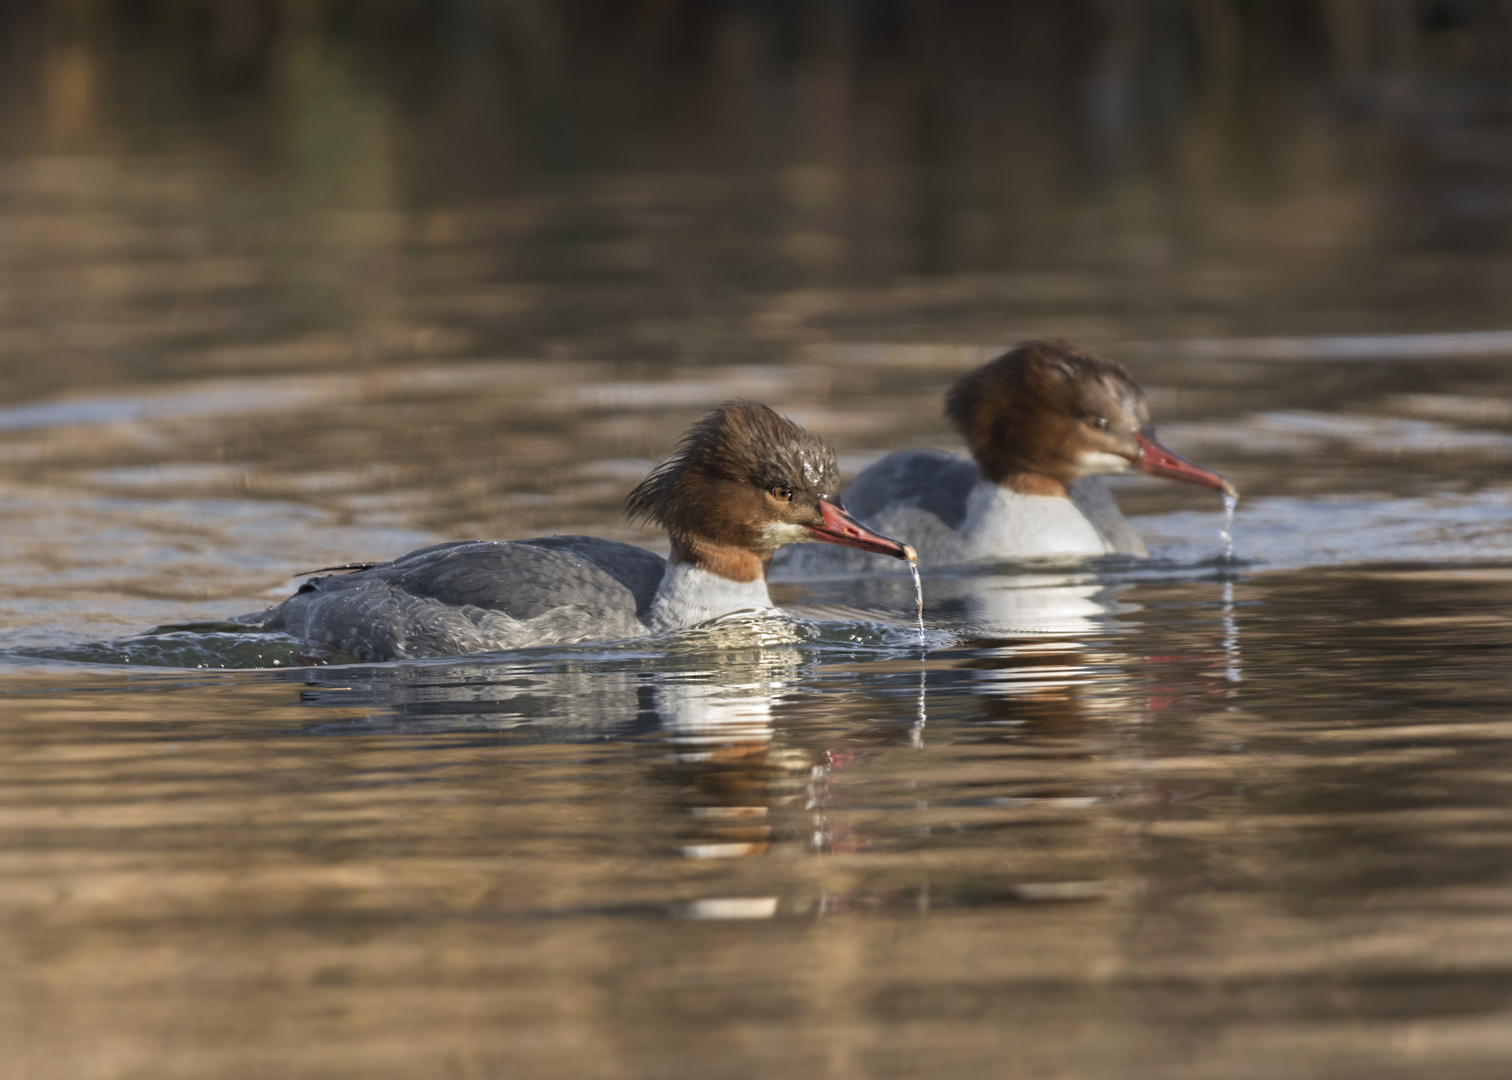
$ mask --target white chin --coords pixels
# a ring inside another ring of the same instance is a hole
[[[1077,466],[1082,476],[1118,474],[1129,471],[1132,464],[1125,458],[1116,454],[1097,452],[1086,452],[1077,456]]]
[[[763,538],[770,547],[776,548],[787,544],[813,542],[816,538],[810,530],[803,526],[791,523],[769,522],[763,526]]]

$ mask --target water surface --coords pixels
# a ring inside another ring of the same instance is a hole
[[[1504,24],[1491,5],[1080,5],[749,5],[237,4],[28,3],[0,13],[8,76],[0,107],[0,1027],[8,1075],[34,1078],[341,1076],[717,1077],[1502,1078],[1512,1055],[1512,910],[1507,669],[1512,588],[1512,422]],[[620,500],[699,414],[731,396],[762,399],[833,440],[848,474],[903,446],[958,447],[935,403],[955,376],[1021,337],[1064,333],[1128,364],[1149,392],[1162,440],[1242,489],[1229,559],[1214,492],[1141,478],[1116,484],[1154,558],[925,574],[925,661],[907,573],[775,586],[791,618],[650,640],[388,665],[346,665],[286,639],[148,630],[254,610],[289,594],[303,569],[392,556],[435,540],[583,531],[664,548],[664,538],[623,522]]]

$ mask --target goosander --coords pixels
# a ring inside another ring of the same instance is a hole
[[[845,494],[845,502],[860,521],[913,544],[923,562],[938,565],[1022,559],[1077,558],[1115,553],[1143,556],[1148,552],[1098,477],[1137,470],[1237,494],[1229,481],[1176,455],[1154,440],[1144,393],[1120,364],[1101,359],[1065,340],[1028,341],[959,379],[946,394],[945,413],[971,449],[971,459],[931,448],[894,452],[860,473]],[[784,556],[783,576],[877,569],[876,560],[843,552],[795,551]]]
[[[628,516],[658,523],[670,533],[670,559],[625,542],[565,535],[515,541],[462,541],[428,546],[383,564],[348,564],[356,572],[312,578],[287,600],[265,611],[231,621],[323,643],[367,661],[454,655],[490,650],[638,637],[681,629],[736,612],[772,610],[764,575],[774,550],[785,543],[824,542],[914,561],[912,549],[862,526],[841,505],[836,458],[826,442],[761,404],[735,400],[718,408],[691,427],[671,455],[627,496]]]

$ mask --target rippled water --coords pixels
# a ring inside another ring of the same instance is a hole
[[[404,481],[315,462],[312,475],[251,464],[248,452],[191,467],[177,450],[233,425],[255,433],[259,403],[212,381],[194,392],[226,409],[176,411],[179,390],[76,399],[42,424],[23,408],[0,413],[7,444],[2,746],[1,1022],[21,1039],[20,1076],[423,1074],[441,1060],[458,1075],[998,1075],[1005,1052],[1023,1076],[1498,1076],[1509,1046],[1506,694],[1512,500],[1495,483],[1462,491],[1458,464],[1478,465],[1500,436],[1474,414],[1433,422],[1450,434],[1423,453],[1392,402],[1303,416],[1257,413],[1168,425],[1169,442],[1262,493],[1239,504],[1230,561],[1212,493],[1130,483],[1152,560],[924,576],[928,655],[921,668],[908,575],[775,585],[795,621],[739,623],[664,640],[428,662],[312,667],[300,642],[173,632],[131,638],[155,624],[243,611],[287,593],[293,571],[471,531],[424,527],[440,496],[485,509],[510,482]],[[611,509],[645,464],[626,448],[676,437],[662,413],[572,406],[520,443],[563,482],[519,506],[515,535],[560,525],[627,536]],[[473,430],[506,430],[563,385],[505,363],[385,373],[403,391],[402,424],[471,411]],[[386,396],[361,375],[322,388],[304,438],[341,440],[385,424]],[[1395,490],[1311,490],[1318,443],[1361,476],[1390,477]],[[849,420],[843,406],[809,421],[885,450],[887,418]],[[748,375],[653,383],[696,409]]]
[[[634,17],[557,19],[571,5],[69,4],[27,0],[0,12],[0,391],[0,1056],[7,1078],[607,1077],[1502,1078],[1512,1060],[1512,747],[1506,672],[1512,647],[1512,402],[1503,23],[1476,5],[1366,5],[1037,5],[944,7],[854,4],[791,27],[775,5],[623,5]],[[1141,478],[1115,485],[1152,559],[924,572],[923,646],[908,573],[774,584],[787,616],[626,643],[362,666],[278,636],[174,628],[276,603],[307,569],[391,556],[440,539],[585,532],[666,547],[621,519],[620,500],[698,414],[731,396],[762,399],[833,440],[849,475],[894,448],[956,444],[936,403],[956,375],[1022,337],[1063,333],[1128,364],[1149,392],[1162,440],[1243,491],[1230,531],[1215,492]]]

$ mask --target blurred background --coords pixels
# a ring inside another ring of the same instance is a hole
[[[126,590],[183,599],[262,595],[300,562],[390,555],[424,538],[585,530],[657,542],[620,521],[619,499],[695,415],[731,395],[768,400],[837,442],[849,472],[898,445],[953,444],[935,402],[954,375],[1023,337],[1065,334],[1132,365],[1176,447],[1232,474],[1246,495],[1470,491],[1501,478],[1511,404],[1493,398],[1512,348],[1504,302],[1512,286],[1512,4],[1491,0],[807,0],[6,0],[0,24],[0,462],[17,520],[42,521],[17,573],[36,576],[35,561],[98,562],[99,544],[59,556],[58,538],[122,526],[116,499],[142,498],[162,522],[173,499],[250,498],[279,521],[256,551],[177,522],[141,535],[142,503],[129,511],[128,565],[165,551],[158,577]],[[1200,491],[1150,483],[1124,494],[1136,512],[1213,507]],[[95,526],[55,516],[65,495]],[[311,513],[346,530],[325,543]]]
[[[881,341],[991,342],[1030,329],[1098,337],[1383,331],[1498,325],[1512,239],[1512,6],[1495,0],[982,0],[612,0],[8,0],[0,17],[6,387],[13,398],[104,378],[342,367],[421,355],[594,357],[655,363],[788,359],[799,346],[857,335]]]

